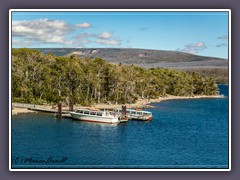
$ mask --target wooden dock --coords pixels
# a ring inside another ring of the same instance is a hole
[[[67,118],[72,119],[72,117],[69,113],[67,114],[62,114],[62,118]]]
[[[33,111],[43,112],[48,113],[58,113],[58,110],[56,109],[52,109],[38,108],[26,108]],[[69,111],[62,111],[62,114],[69,114]]]
[[[40,108],[27,108],[30,110],[39,112],[50,113],[54,113],[54,116],[57,117],[58,115],[58,110],[54,109],[50,109]],[[72,118],[69,111],[62,111],[62,118]]]
[[[57,119],[58,117],[58,110],[56,109],[48,109],[42,108],[30,107],[32,108],[28,108],[26,109],[38,112],[50,113],[54,113],[54,115]],[[72,119],[71,114],[70,116],[70,111],[64,111],[60,112],[62,113],[60,118],[67,118]],[[120,123],[126,123],[128,120],[126,117],[120,117]],[[110,110],[112,109],[107,109]]]

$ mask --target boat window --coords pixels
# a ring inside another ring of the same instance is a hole
[[[90,112],[90,115],[96,115],[96,112]]]
[[[102,112],[97,112],[97,116],[102,116]]]
[[[153,114],[150,112],[145,112],[144,115],[149,115],[149,116]]]
[[[89,114],[89,111],[84,111],[84,114]]]
[[[131,111],[131,114],[136,114],[136,112],[135,111]]]
[[[83,113],[83,110],[78,110],[75,112],[79,113]]]
[[[143,114],[141,112],[137,112],[138,116],[139,115]]]
[[[130,113],[130,111],[126,111],[126,113]]]

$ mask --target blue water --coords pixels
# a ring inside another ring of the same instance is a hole
[[[68,119],[56,120],[52,114],[42,114],[36,113],[13,116],[12,121],[12,168],[108,168],[195,168],[228,168],[228,97],[228,86],[221,85],[220,88],[220,93],[225,95],[226,98],[206,99],[170,100],[154,104],[155,108],[149,109],[153,114],[153,120],[149,122],[131,121],[117,125],[111,125],[90,123],[75,121]],[[45,162],[50,158],[56,160],[60,160],[66,157],[65,161],[59,162]],[[26,158],[31,158],[36,161],[26,161]]]

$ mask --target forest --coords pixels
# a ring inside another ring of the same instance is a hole
[[[16,102],[42,104],[54,104],[61,102],[67,105],[71,104],[90,105],[96,103],[133,103],[140,98],[153,98],[164,97],[168,95],[183,96],[208,95],[214,95],[218,94],[218,88],[214,77],[201,75],[195,72],[186,72],[177,70],[173,70],[161,68],[153,68],[149,69],[132,65],[114,64],[97,57],[93,59],[88,57],[84,58],[80,58],[73,55],[69,57],[60,56],[56,56],[51,53],[44,54],[37,50],[24,48],[12,49],[12,62],[11,66],[12,84],[12,101]]]

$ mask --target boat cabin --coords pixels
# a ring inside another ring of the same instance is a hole
[[[126,114],[128,118],[128,119],[139,120],[152,120],[152,113],[148,111],[143,111],[140,109],[126,109]],[[119,115],[122,113],[122,109],[120,108],[118,108],[113,111]]]
[[[148,111],[143,111],[139,109],[135,110],[136,109],[127,109],[126,112],[127,114],[134,115],[145,115],[152,116],[152,113]],[[117,113],[121,113],[122,111],[122,109],[118,108],[115,110]]]
[[[98,116],[102,116],[107,115],[110,113],[103,111],[94,110],[84,109],[78,109],[80,110],[76,110],[76,113],[87,115]]]

